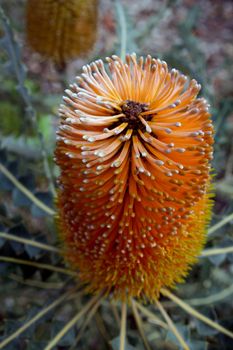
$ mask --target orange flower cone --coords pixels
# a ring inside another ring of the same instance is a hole
[[[58,66],[62,67],[69,60],[87,54],[92,48],[96,40],[97,22],[97,14],[98,0],[71,0],[67,1],[59,0],[27,0],[26,14],[27,18],[26,32],[28,44],[37,52],[53,60]]]
[[[66,92],[65,104],[60,107],[61,124],[57,135],[56,161],[62,171],[59,180],[58,200],[59,224],[65,255],[73,268],[78,270],[80,279],[86,285],[88,290],[94,292],[102,290],[123,299],[132,296],[153,300],[157,298],[162,287],[173,287],[177,282],[181,282],[203,247],[206,229],[210,217],[211,203],[209,192],[210,180],[210,161],[212,157],[213,129],[207,103],[203,98],[197,98],[200,87],[195,80],[188,81],[186,77],[174,69],[169,71],[166,62],[149,57],[137,59],[136,54],[126,55],[126,63],[116,56],[107,59],[109,72],[105,70],[103,62],[99,60],[83,67],[83,72]]]

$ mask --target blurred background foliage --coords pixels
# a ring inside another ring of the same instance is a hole
[[[169,65],[198,80],[202,85],[202,95],[210,101],[215,127],[215,155],[213,163],[216,194],[212,225],[232,213],[233,209],[233,106],[232,73],[233,69],[232,20],[233,5],[232,1],[204,0],[125,0],[119,1],[100,0],[97,19],[98,33],[95,45],[86,56],[67,62],[62,71],[50,60],[33,51],[26,42],[25,8],[26,0],[2,0],[0,4],[8,18],[1,14],[0,29],[0,164],[0,232],[57,246],[56,230],[51,212],[54,208],[54,180],[59,172],[52,161],[55,142],[55,132],[58,121],[57,112],[64,88],[79,74],[84,63],[113,54],[119,54],[124,41],[127,53],[134,51],[139,55],[149,54],[167,61]],[[71,277],[48,269],[4,261],[0,263],[0,339],[14,331],[60,295],[67,284],[71,284]],[[228,328],[233,328],[232,282],[233,268],[233,254],[222,254],[203,259],[193,268],[185,284],[177,288],[178,295],[186,300],[201,298],[196,308]],[[58,344],[57,349],[119,349],[119,328],[107,303],[103,303],[83,335],[78,347],[74,345],[81,323],[72,328]],[[55,312],[49,313],[5,348],[35,350],[43,349],[47,343],[69,319],[75,306],[77,310],[88,297],[81,297],[67,301]],[[192,350],[233,349],[233,341],[200,322],[190,318],[165,299],[164,304]],[[0,255],[59,267],[63,266],[62,258],[54,252],[0,237]],[[152,349],[180,349],[171,331],[158,327],[150,320],[143,325]],[[208,247],[233,245],[232,221],[209,235]],[[128,340],[127,349],[144,349],[133,316],[128,313]],[[43,210],[23,193],[17,181],[30,191],[34,197],[52,209],[50,213]],[[229,291],[226,297],[214,302],[207,298],[225,289]],[[15,181],[10,180],[4,169],[12,173]],[[85,36],[85,31],[77,34]]]

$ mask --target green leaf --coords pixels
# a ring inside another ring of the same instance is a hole
[[[43,341],[39,342],[33,342],[32,344],[31,340],[28,344],[27,348],[25,349],[28,350],[40,350],[45,348],[47,344],[48,343],[44,341],[43,343]]]
[[[187,325],[179,324],[181,323],[176,323],[175,325],[182,337],[187,343],[190,338],[190,330],[188,326]],[[172,331],[168,330],[166,337],[166,340],[170,341],[180,347],[178,348],[181,349],[180,346],[180,344],[176,337]]]
[[[75,341],[76,332],[74,327],[72,327],[62,338],[59,342],[58,345],[63,347],[67,347],[72,345]],[[53,339],[57,334],[66,324],[66,323],[59,321],[53,321],[52,325],[51,326],[51,339]]]
[[[119,336],[110,341],[110,345],[112,346],[113,350],[119,350],[120,342],[120,338]],[[125,349],[123,350],[138,350],[137,348],[129,344],[128,343],[126,338],[126,342]]]
[[[4,246],[5,242],[6,241],[2,238],[0,238],[0,248],[2,248]],[[0,228],[1,230],[1,225]]]
[[[28,232],[24,225],[20,224],[13,227],[9,230],[9,233],[19,237],[25,238],[29,238],[30,236],[28,233]],[[17,255],[22,254],[24,251],[24,244],[18,242],[12,241],[9,242],[9,243],[12,248]]]
[[[48,206],[52,208],[53,206],[53,200],[51,194],[48,192],[39,192],[35,193],[35,196],[44,203]],[[41,218],[47,216],[47,213],[46,213],[33,203],[31,207],[31,213],[34,217]]]
[[[15,205],[21,207],[27,207],[31,206],[31,200],[28,199],[19,189],[15,188],[14,189],[12,194],[12,198]],[[19,177],[18,179],[20,183],[22,183],[28,190],[33,191],[35,187],[35,182],[33,174],[27,174],[29,175]]]
[[[14,186],[11,181],[6,178],[1,172],[0,175],[0,190],[9,191],[11,191],[14,187]]]
[[[218,330],[215,329],[202,322],[201,322],[196,319],[195,318],[195,322],[197,329],[198,334],[204,336],[212,336],[218,333]]]
[[[12,198],[15,206],[20,207],[29,207],[31,204],[31,200],[28,199],[19,189],[15,188],[14,187],[12,194]]]
[[[186,343],[189,345],[190,349],[191,350],[207,350],[208,346],[208,342],[196,340],[190,340]]]
[[[226,254],[220,254],[218,255],[209,256],[208,259],[210,261],[212,261],[210,262],[216,266],[219,266],[226,258]]]

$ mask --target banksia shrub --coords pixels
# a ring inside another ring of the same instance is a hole
[[[83,67],[83,72],[66,92],[60,111],[61,122],[57,136],[56,161],[61,170],[57,202],[59,216],[58,221],[64,248],[64,254],[71,266],[79,272],[80,280],[86,285],[88,290],[94,292],[102,290],[123,299],[132,296],[156,300],[162,287],[173,287],[175,283],[181,282],[203,247],[206,228],[210,215],[211,203],[209,191],[210,185],[210,161],[212,157],[213,129],[207,103],[204,98],[197,98],[201,86],[194,80],[190,80],[175,69],[169,70],[166,63],[150,56],[137,59],[136,54],[126,55],[126,63],[116,56],[106,59],[108,63],[107,72],[101,59]]]
[[[96,40],[97,20],[97,10],[98,0],[71,0],[67,1],[59,0],[28,0],[26,12],[27,14],[27,28],[26,26],[28,44],[37,52],[53,60],[57,65],[62,67],[69,60],[87,54],[92,48]]]

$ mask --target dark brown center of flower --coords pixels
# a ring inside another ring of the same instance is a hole
[[[122,113],[125,114],[125,118],[122,118],[121,121],[129,123],[128,124],[128,128],[136,130],[145,128],[144,126],[138,117],[141,113],[147,110],[148,110],[148,105],[144,103],[135,102],[130,100],[126,100],[124,104],[122,106]],[[144,119],[149,120],[149,116],[145,116],[146,118]]]
[[[122,105],[122,111],[125,115],[128,121],[133,121],[133,122],[137,120],[138,115],[147,110],[147,104],[144,104],[128,100]]]
[[[134,134],[135,133],[139,130],[146,131],[146,126],[142,122],[139,117],[141,113],[147,111],[149,106],[147,105],[149,104],[143,103],[135,102],[131,100],[126,100],[121,106],[121,110],[124,115],[124,117],[119,118],[119,120],[113,123],[109,129],[113,129],[122,124],[122,123],[126,123],[128,124],[127,129],[132,129]],[[144,120],[148,122],[152,119],[152,115],[148,114],[150,115],[145,115],[141,116]],[[115,113],[119,113],[119,111],[115,109]]]

